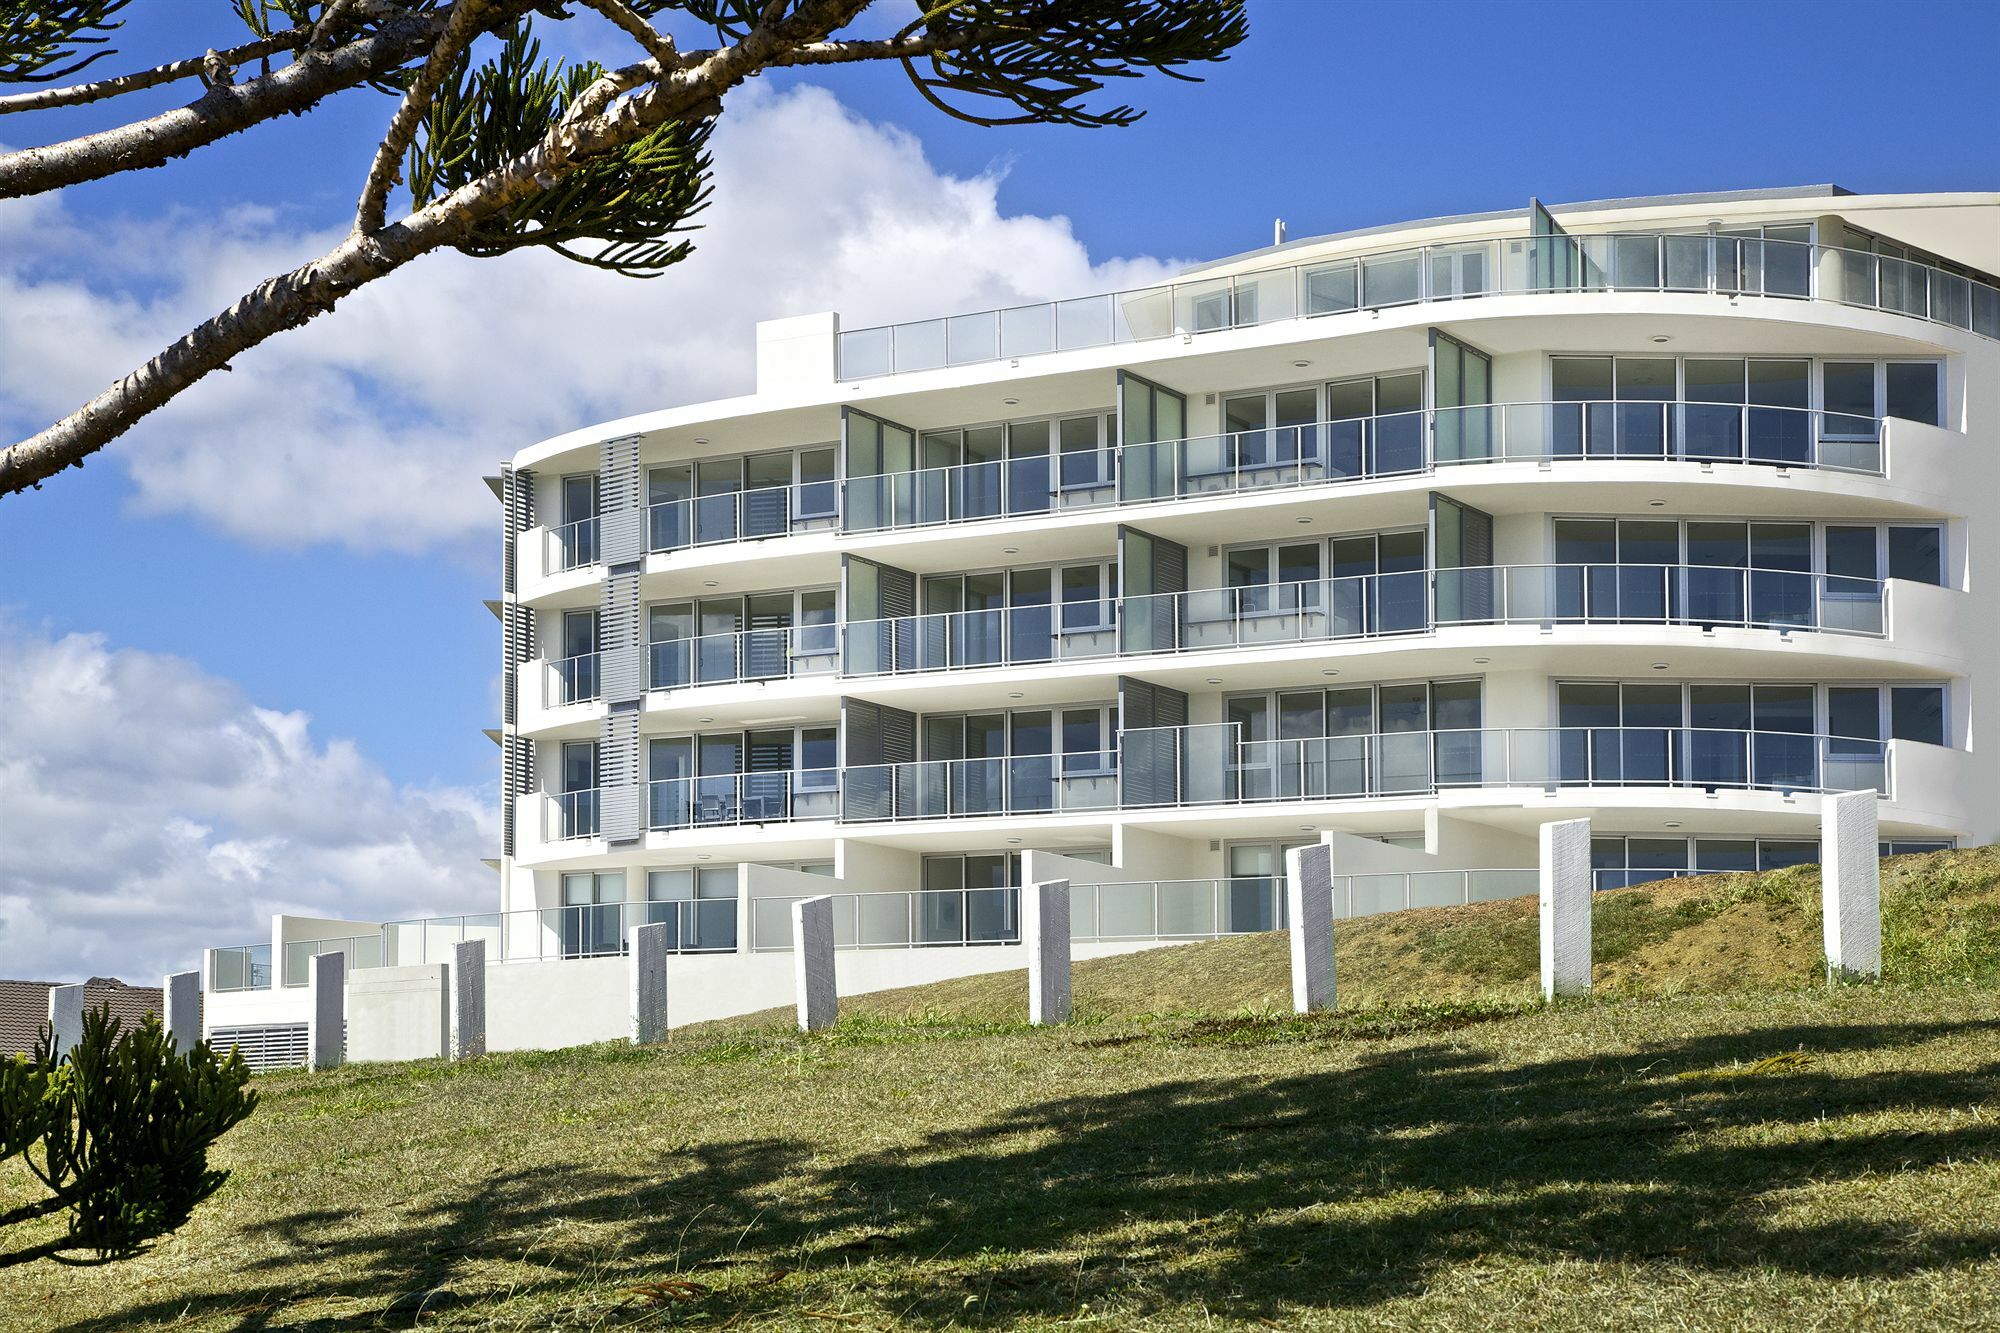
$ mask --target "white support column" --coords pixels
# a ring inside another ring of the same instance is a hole
[[[309,1013],[307,1029],[308,1068],[315,1071],[336,1069],[345,1062],[345,989],[346,957],[343,952],[312,954],[308,969]]]
[[[1331,848],[1322,843],[1290,849],[1286,854],[1287,870],[1286,889],[1293,1003],[1295,1012],[1302,1013],[1334,1009],[1336,1002],[1336,977],[1333,947],[1333,920],[1331,890]]]
[[[177,1050],[184,1053],[193,1050],[202,1037],[200,973],[190,971],[166,975],[163,981],[163,1008],[162,1021],[166,1034]]]
[[[485,940],[455,942],[449,972],[450,1019],[449,1028],[451,1049],[446,1053],[453,1059],[475,1058],[486,1054],[487,1026]]]
[[[1592,884],[1589,819],[1543,823],[1540,827],[1540,966],[1543,997],[1550,1000],[1562,995],[1589,993],[1592,985]]]
[[[802,1031],[816,1031],[829,1027],[836,1021],[838,1007],[836,981],[832,900],[829,895],[795,901],[791,907],[794,944],[794,969],[798,1025]]]
[[[646,1045],[664,1040],[668,1032],[668,925],[665,921],[631,927],[628,931],[629,1038],[636,1045]]]
[[[1060,1024],[1069,1021],[1072,1011],[1070,882],[1066,879],[1032,884],[1022,892],[1021,936],[1028,949],[1028,982],[1029,1022],[1035,1025]]]
[[[1878,795],[1873,790],[1822,796],[1821,864],[1824,946],[1830,980],[1849,978],[1879,979],[1881,972],[1880,883],[1878,812]]]
[[[53,1052],[58,1061],[81,1040],[83,1015],[85,1011],[85,987],[81,984],[52,986],[48,998],[48,1020],[53,1030]]]

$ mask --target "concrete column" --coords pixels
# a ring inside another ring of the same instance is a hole
[[[83,1016],[85,1011],[85,988],[82,984],[53,986],[48,995],[48,1020],[53,1030],[53,1052],[58,1061],[81,1040]]]
[[[1824,946],[1830,980],[1849,978],[1879,979],[1881,973],[1878,796],[1873,790],[1822,796],[1821,864]]]
[[[1545,823],[1540,826],[1540,970],[1544,999],[1589,992],[1592,985],[1592,882],[1589,819]]]
[[[487,1028],[486,1012],[485,943],[484,939],[455,942],[449,971],[450,1001],[450,1050],[445,1054],[454,1059],[474,1058],[486,1054]]]
[[[1336,979],[1333,946],[1333,918],[1331,888],[1331,847],[1321,843],[1291,849],[1287,853],[1286,895],[1294,1012],[1303,1013],[1334,1009],[1336,1002]]]
[[[167,1035],[176,1049],[184,1053],[193,1050],[202,1037],[200,973],[190,971],[166,975],[163,982],[163,1008],[162,1021]]]
[[[345,988],[346,956],[339,952],[311,955],[308,971],[309,1011],[307,1036],[308,1068],[314,1071],[336,1069],[345,1062]]]
[[[802,1031],[822,1030],[836,1022],[838,1006],[836,983],[832,898],[824,895],[793,902],[791,907],[794,944],[794,970],[798,1025]]]
[[[1022,890],[1021,934],[1028,951],[1028,994],[1030,1023],[1035,1025],[1058,1024],[1069,1021],[1072,1013],[1070,883],[1065,879],[1032,884]]]
[[[665,1039],[668,1031],[668,983],[669,925],[663,921],[629,928],[627,945],[629,987],[628,996],[629,1038],[636,1045],[648,1045]]]

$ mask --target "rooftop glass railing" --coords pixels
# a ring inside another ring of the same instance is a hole
[[[1127,729],[1120,735],[1123,806],[1176,806],[1426,795],[1447,789],[1510,786],[1645,786],[1797,792],[1888,791],[1887,742],[1769,730],[1674,727],[1577,727],[1431,730],[1280,740],[1248,740],[1234,722],[1170,728]]]
[[[838,341],[839,375],[850,380],[1261,325],[1356,311],[1499,295],[1610,292],[1704,293],[1821,300],[1899,313],[2000,339],[2000,288],[1921,263],[1802,242],[1703,233],[1637,233],[1520,237],[1432,245],[1180,281],[1132,290],[841,332]]]
[[[1731,403],[1581,400],[1478,405],[1308,423],[1124,446],[1077,455],[1043,456],[851,477],[844,482],[843,527],[850,531],[898,529],[1431,474],[1448,467],[1501,462],[1626,461],[1726,464],[1881,473],[1881,421],[1805,408]],[[1059,472],[1084,460],[1102,481],[1086,486],[1059,485]]]
[[[316,955],[338,953],[344,956],[348,970],[383,966],[383,943],[379,933],[327,939],[286,941],[284,945],[282,985],[288,988],[306,987],[310,979],[310,959]]]
[[[213,992],[230,992],[269,989],[273,986],[272,947],[268,942],[245,946],[229,946],[211,950],[211,967],[206,989]]]

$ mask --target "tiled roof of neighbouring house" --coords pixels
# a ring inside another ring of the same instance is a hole
[[[48,1021],[48,992],[59,983],[0,979],[0,1057],[30,1052],[41,1027]],[[127,1027],[137,1024],[148,1013],[159,1013],[162,1008],[162,990],[157,987],[134,987],[116,979],[95,977],[84,983],[87,1010],[106,1005]]]

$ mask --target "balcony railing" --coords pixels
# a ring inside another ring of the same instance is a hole
[[[838,518],[838,483],[829,481],[753,488],[746,490],[659,502],[647,506],[647,549],[652,552],[669,552],[692,547],[781,536],[832,527]]]
[[[717,825],[736,825],[837,818],[839,810],[840,771],[831,767],[771,771],[657,780],[648,784],[648,829],[658,831]]]
[[[552,840],[566,840],[596,836],[599,830],[600,790],[596,789],[584,789],[556,794],[552,798],[555,817],[554,825],[549,831]]]
[[[1676,565],[1570,564],[1421,570],[1118,598],[1088,603],[983,609],[849,623],[843,627],[843,674],[861,676],[1037,664],[1160,653],[1183,653],[1424,633],[1441,626],[1565,623],[1767,628],[1880,636],[1884,631],[1885,582],[1800,571]]]
[[[546,544],[544,570],[551,574],[594,564],[599,560],[598,519],[593,516],[548,529],[545,536]]]
[[[547,664],[547,690],[545,696],[550,707],[597,700],[601,693],[600,654],[593,652],[552,661]]]
[[[1474,405],[1280,426],[1062,454],[846,478],[842,522],[847,531],[898,529],[1202,497],[1426,475],[1447,467],[1498,462],[1668,461],[1881,473],[1881,420],[1804,408],[1706,402],[1579,400]],[[1064,476],[1088,477],[1090,484],[1066,484]]]
[[[1122,802],[1125,808],[1427,795],[1446,789],[1483,787],[1644,786],[1798,792],[1889,791],[1887,742],[1783,731],[1709,728],[1579,727],[1413,731],[1290,740],[1245,740],[1235,722],[1169,728],[1128,729],[1121,733]]]
[[[1018,943],[1020,925],[1018,889],[989,888],[985,889],[891,891],[829,894],[832,900],[835,949],[867,949],[949,947]],[[793,945],[790,909],[795,897],[762,897],[751,900],[752,948],[757,951],[789,950]]]
[[[848,767],[840,773],[840,818],[848,823],[998,815],[1052,814],[1113,809],[1118,805],[1118,755],[1112,750],[1051,755],[1047,754],[927,761]]]
[[[794,676],[833,673],[838,667],[839,629],[835,624],[822,624],[752,629],[657,641],[648,646],[650,662],[649,686],[655,691],[698,685],[779,679]]]
[[[211,970],[206,989],[217,993],[269,989],[275,984],[272,969],[272,947],[268,942],[253,945],[221,947],[211,951]]]
[[[2000,290],[1928,265],[1804,242],[1728,236],[1701,232],[1536,236],[1441,244],[1175,282],[1133,290],[842,332],[838,340],[839,377],[849,380],[1251,326],[1355,311],[1498,295],[1585,292],[1705,293],[1822,300],[1901,313],[2000,339]]]

